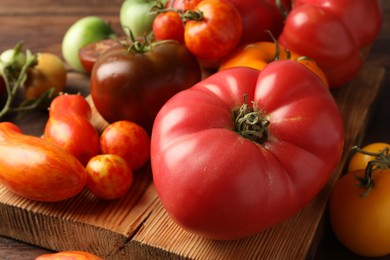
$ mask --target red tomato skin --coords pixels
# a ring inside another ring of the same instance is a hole
[[[310,72],[302,65],[292,61],[277,61],[270,64],[261,72],[255,69],[239,67],[224,70],[216,73],[197,84],[193,87],[176,95],[167,102],[156,117],[151,140],[151,163],[155,188],[165,208],[174,221],[190,232],[213,239],[236,239],[255,234],[278,223],[294,214],[307,205],[326,183],[339,160],[343,146],[343,122],[336,103],[320,79]],[[242,106],[244,93],[248,98],[248,103],[254,100],[270,122],[268,130],[268,138],[262,145],[244,138],[234,131],[231,110]]]
[[[120,156],[125,159],[129,166],[133,171],[137,170],[144,166],[150,159],[150,139],[149,135],[144,128],[133,122],[125,120],[121,120],[110,124],[102,133],[100,137],[100,145],[102,153],[109,154],[115,154]]]
[[[333,13],[312,5],[305,5],[298,8],[294,8],[290,13],[288,17],[283,31],[279,38],[279,42],[288,49],[309,57],[315,60],[327,76],[331,88],[340,87],[349,82],[359,71],[363,63],[363,61],[360,55],[360,51],[355,44],[353,39],[345,26]]]
[[[67,199],[76,195],[84,189],[86,182],[86,174],[84,168],[78,160],[72,155],[66,152],[58,146],[42,138],[23,134],[17,126],[8,122],[2,122],[0,125],[0,152],[3,156],[0,157],[0,182],[15,194],[31,200],[53,202]]]
[[[53,100],[50,107],[50,115],[44,130],[44,138],[58,145],[75,156],[84,165],[94,156],[100,152],[99,136],[97,131],[89,120],[91,113],[91,109],[84,97],[76,94],[72,95],[60,95]]]
[[[92,157],[86,166],[87,178],[87,188],[96,196],[101,199],[110,200],[117,199],[125,195],[131,186],[133,181],[133,173],[131,169],[123,158],[117,155],[109,154],[102,154]]]
[[[332,12],[341,20],[350,33],[356,45],[362,48],[369,46],[375,39],[381,30],[383,19],[383,15],[380,0],[362,0],[358,1],[354,0],[294,0],[294,8],[307,4],[316,6]]]
[[[119,40],[117,39],[105,39],[100,41],[91,43],[79,49],[78,54],[81,64],[85,70],[86,74],[91,74],[92,68],[100,54],[109,48],[118,44],[119,44]]]
[[[212,67],[219,62],[219,60],[226,56],[235,48],[236,48],[241,38],[242,32],[242,19],[240,14],[235,6],[227,0],[203,0],[195,8],[203,13],[203,20],[200,21],[192,20],[187,21],[185,25],[184,40],[187,47],[201,62],[206,67]]]
[[[153,22],[153,32],[156,40],[175,40],[181,43],[184,43],[184,26],[180,16],[177,12],[173,11],[169,11],[167,12],[161,13],[157,15]]]
[[[241,39],[239,45],[243,45],[255,42],[262,41],[270,41],[272,40],[269,34],[270,31],[276,39],[280,34],[284,24],[284,18],[281,13],[276,6],[274,0],[269,1],[267,0],[228,0],[235,5],[240,14],[242,18],[242,25],[243,27]],[[283,3],[288,12],[288,3]],[[291,2],[289,1],[283,1],[286,2]]]
[[[64,251],[60,252],[41,255],[34,259],[36,260],[102,260],[104,259],[92,253],[81,251]]]

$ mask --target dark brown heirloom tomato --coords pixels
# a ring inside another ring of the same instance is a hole
[[[91,76],[91,97],[98,111],[106,121],[111,122],[122,120],[130,120],[140,125],[150,132],[155,116],[165,102],[176,93],[190,87],[201,80],[201,70],[198,61],[187,49],[184,45],[174,41],[157,41],[152,43],[148,43],[136,42],[130,46],[119,45],[112,47],[100,55],[93,68]]]

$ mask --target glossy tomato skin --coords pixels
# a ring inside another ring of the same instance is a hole
[[[83,251],[61,251],[61,252],[45,254],[39,256],[34,260],[58,260],[63,259],[82,260],[103,260],[103,258],[91,253]]]
[[[339,87],[349,82],[353,76],[357,74],[362,65],[363,61],[359,51],[346,27],[340,21],[332,12],[324,12],[322,9],[312,5],[306,5],[292,10],[287,18],[283,33],[279,36],[279,42],[287,48],[301,54],[309,57],[315,60],[323,70],[327,76],[331,87]],[[305,23],[301,21],[311,21]]]
[[[91,96],[98,111],[102,116],[106,120],[110,123],[122,120],[130,120],[140,125],[148,131],[150,131],[156,114],[165,102],[176,93],[193,85],[201,79],[201,72],[199,64],[195,57],[187,50],[185,46],[175,41],[168,41],[164,42],[155,42],[150,51],[142,53],[137,53],[129,52],[124,46],[114,46],[101,55],[95,65],[91,75]]]
[[[344,246],[356,254],[367,257],[376,257],[390,254],[390,240],[389,236],[390,228],[389,216],[390,212],[390,198],[389,194],[390,184],[390,170],[379,171],[373,174],[374,186],[365,197],[360,197],[366,192],[365,188],[359,187],[359,181],[355,176],[364,177],[364,170],[349,172],[341,177],[336,184],[331,195],[329,205],[330,222],[335,235]]]
[[[213,68],[218,66],[220,60],[231,52],[239,43],[242,33],[242,19],[240,14],[235,6],[227,0],[203,0],[194,8],[202,13],[202,20],[190,20],[186,21],[184,33],[184,40],[187,47],[201,62],[201,64],[205,67]]]
[[[0,152],[3,156],[0,157],[0,182],[15,194],[31,200],[53,202],[67,199],[76,195],[84,189],[86,182],[86,175],[84,167],[75,157],[58,146],[42,138],[23,134],[17,126],[8,122],[2,122],[0,125]]]
[[[351,158],[349,163],[348,166],[348,171],[364,170],[367,166],[368,162],[376,159],[376,157],[374,156],[363,153],[356,151]],[[364,151],[372,153],[380,153],[384,151],[385,148],[390,149],[390,144],[385,143],[381,142],[377,142],[375,143],[371,143],[361,148]]]
[[[284,24],[284,18],[282,14],[275,4],[275,0],[228,0],[236,6],[242,18],[243,29],[241,38],[240,45],[243,45],[255,42],[262,41],[270,41],[271,39],[269,33],[270,31],[274,37],[277,38],[281,32]],[[287,12],[289,9],[290,1],[282,1],[283,6],[285,7]]]
[[[378,34],[382,23],[382,15],[380,11],[380,3],[376,0],[372,1],[364,0],[360,1],[346,0],[339,1],[325,0],[302,0],[294,2],[294,7],[287,17],[283,30],[279,38],[279,42],[289,49],[314,59],[323,70],[327,76],[331,87],[334,88],[342,87],[352,80],[358,73],[367,55],[367,48],[373,41]],[[366,26],[364,21],[368,21]]]
[[[224,70],[214,74],[187,90],[180,92],[166,103],[156,118],[152,133],[151,146],[151,162],[155,187],[165,208],[174,221],[187,230],[202,236],[215,239],[236,239],[255,234],[278,223],[294,214],[307,205],[325,184],[339,160],[343,145],[343,123],[336,103],[320,79],[296,61],[275,61],[261,71],[252,68],[238,67]],[[232,111],[242,106],[245,93],[249,104],[256,102],[265,119],[269,121],[267,138],[262,144],[246,139],[233,130]]]
[[[150,158],[150,139],[149,135],[144,128],[133,122],[126,120],[120,120],[122,121],[117,121],[107,126],[100,136],[100,142],[101,152],[107,154],[115,154],[120,156],[125,159],[131,169],[135,171],[143,167]]]
[[[76,94],[64,94],[56,97],[52,102],[49,108],[49,118],[45,126],[44,133],[44,138],[49,141],[61,146],[65,150],[72,154],[84,165],[94,156],[100,152],[99,136],[97,131],[91,123],[90,121],[91,111],[89,104],[83,96]]]
[[[334,13],[343,23],[351,34],[355,44],[361,48],[369,46],[375,39],[381,30],[383,17],[380,0],[363,0],[359,1],[349,0],[295,0],[294,3],[295,9],[303,5],[308,4],[323,8]]]
[[[184,43],[184,25],[180,16],[177,11],[167,11],[157,15],[153,22],[153,30],[154,36],[156,40],[175,40],[181,43]]]
[[[278,43],[279,50],[277,50],[277,46],[275,43],[266,41],[261,41],[244,45],[237,49],[224,59],[222,61],[219,70],[227,69],[232,67],[243,66],[249,67],[261,70],[268,64],[276,60],[294,60],[304,65],[320,78],[324,83],[328,88],[329,86],[328,81],[326,76],[320,67],[316,63],[313,59],[302,59],[303,56],[291,51],[287,51],[285,47],[279,44]],[[276,55],[277,52],[279,52],[277,58]]]
[[[87,178],[87,188],[96,196],[101,199],[110,200],[117,199],[125,195],[131,186],[133,181],[133,173],[131,169],[123,158],[118,155],[112,154],[101,154],[95,156],[90,159],[86,166]]]
[[[119,44],[119,39],[105,39],[95,42],[93,42],[87,45],[80,48],[78,52],[80,62],[87,74],[90,74],[95,63],[98,57],[102,52],[115,45]]]

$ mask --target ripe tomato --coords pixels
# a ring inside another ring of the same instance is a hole
[[[377,160],[383,158],[388,157],[387,161],[389,165],[390,163],[390,158],[389,151],[384,149],[390,149],[390,145],[386,143],[383,143],[380,142],[376,143],[372,143],[367,145],[360,149],[358,149],[352,157],[349,163],[348,167],[348,171],[351,171],[362,170],[366,168],[368,163],[373,160]]]
[[[96,196],[102,199],[110,200],[119,198],[126,194],[130,187],[133,181],[133,175],[132,171],[129,167],[125,160],[121,157],[117,155],[109,154],[102,154],[92,157],[86,166],[87,178],[87,188]]]
[[[82,251],[63,251],[61,252],[53,253],[41,255],[34,259],[37,260],[66,260],[64,259],[71,260],[102,260],[104,259],[94,254]]]
[[[90,158],[98,154],[100,149],[98,132],[90,122],[91,109],[88,102],[80,95],[76,94],[68,95],[64,94],[56,97],[52,102],[49,108],[49,118],[45,126],[44,133],[44,138],[60,146],[65,150],[72,154],[84,165],[88,162]]]
[[[0,127],[0,166],[0,183],[7,187],[12,192],[27,199],[50,202],[64,200],[74,196],[81,192],[84,188],[86,183],[86,174],[83,166],[75,157],[58,146],[42,138],[23,134],[17,126],[8,122],[1,122]]]
[[[274,0],[228,0],[233,3],[239,12],[242,18],[243,29],[241,38],[240,45],[243,45],[255,42],[262,41],[267,41],[271,40],[268,31],[270,31],[276,39],[281,32],[283,28],[284,22],[284,18],[281,12],[276,5]],[[289,11],[289,6],[291,5],[290,0],[282,0],[284,1],[279,1],[286,11]]]
[[[365,178],[365,170],[360,170],[349,172],[338,180],[331,195],[329,205],[330,222],[336,236],[343,245],[351,251],[359,255],[367,257],[376,257],[390,254],[390,223],[389,219],[390,213],[390,170],[376,170],[372,175],[372,179],[374,184],[367,194],[366,188],[361,186],[361,181],[356,177]]]
[[[378,34],[382,23],[382,15],[379,0],[363,0],[359,1],[351,0],[343,0],[339,1],[329,0],[302,0],[294,2],[294,7],[287,17],[283,30],[279,38],[280,43],[290,50],[291,50],[314,59],[326,74],[331,88],[342,87],[357,75],[365,59],[368,45],[371,44]]]
[[[172,96],[176,93],[191,86],[196,83],[201,79],[201,72],[199,64],[195,57],[186,49],[184,45],[174,41],[158,41],[151,43],[137,42],[132,44],[130,48],[120,45],[112,47],[101,55],[97,61],[92,71],[90,89],[92,98],[97,110],[108,123],[123,120],[130,120],[142,126],[148,131],[151,129],[155,116],[164,103]]]
[[[185,23],[184,40],[187,47],[201,62],[203,66],[213,68],[218,67],[219,61],[221,59],[230,53],[238,44],[241,38],[242,32],[242,19],[240,14],[235,6],[227,0],[203,0],[196,6],[195,10],[189,10],[184,13]]]
[[[153,30],[154,36],[156,40],[175,40],[181,43],[184,43],[184,25],[182,20],[178,12],[174,11],[166,11],[168,12],[163,12],[157,15],[153,22]]]
[[[280,222],[296,213],[311,201],[326,183],[339,161],[343,146],[344,137],[343,122],[338,107],[329,91],[320,79],[296,61],[284,60],[270,63],[262,71],[245,67],[236,67],[217,72],[192,87],[177,94],[166,103],[157,115],[152,133],[151,144],[151,163],[155,187],[161,201],[168,213],[177,224],[194,233],[214,239],[235,239],[255,234]]]
[[[119,40],[115,39],[105,39],[100,41],[91,43],[85,46],[80,48],[78,54],[79,55],[79,59],[85,71],[89,74],[91,73],[93,66],[95,63],[98,57],[102,52],[115,45],[119,44]]]
[[[51,89],[51,88],[55,88],[55,94],[57,94],[63,90],[66,84],[67,78],[67,72],[63,61],[56,55],[51,53],[46,52],[37,53],[38,64],[33,67],[29,69],[25,85],[24,94],[26,99],[34,99],[40,97],[44,93]]]
[[[150,138],[148,132],[140,126],[133,122],[125,120],[121,120],[123,121],[118,121],[111,124],[105,128],[100,137],[100,145],[102,153],[111,154],[115,154],[120,156],[125,159],[131,169],[134,171],[140,168],[146,164],[150,157]]]
[[[268,64],[276,60],[285,60],[287,59],[294,60],[304,65],[319,77],[324,83],[328,88],[328,81],[323,71],[318,66],[314,60],[310,59],[302,59],[302,56],[293,52],[287,50],[281,45],[276,43],[268,42],[257,42],[255,43],[248,44],[239,48],[230,55],[223,60],[219,68],[221,70],[232,67],[240,66],[244,66],[253,68],[261,70]]]

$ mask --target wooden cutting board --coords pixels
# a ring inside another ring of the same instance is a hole
[[[385,70],[381,68],[366,66],[356,78],[347,86],[333,92],[344,119],[345,129],[345,146],[342,158],[330,181],[310,204],[295,216],[257,235],[236,241],[217,241],[205,239],[186,232],[172,222],[162,206],[154,189],[151,172],[149,165],[135,173],[135,182],[128,194],[119,200],[107,202],[98,199],[86,190],[77,196],[68,200],[56,203],[46,203],[30,201],[19,197],[9,192],[0,184],[0,234],[12,238],[57,251],[72,250],[85,250],[99,255],[107,259],[251,259],[310,259],[314,254],[322,235],[323,221],[329,196],[337,178],[342,174],[351,146],[361,143],[370,114],[370,110],[382,86]],[[101,130],[107,123],[94,111],[93,122]],[[73,84],[89,84],[85,78],[70,77]]]

